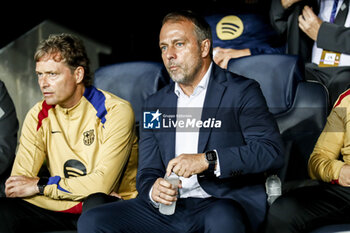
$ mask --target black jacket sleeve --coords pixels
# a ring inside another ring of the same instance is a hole
[[[343,53],[350,54],[350,28],[335,24],[332,24],[327,22],[323,22],[321,25],[317,38],[317,46],[324,49],[337,52]]]
[[[5,196],[4,191],[4,184],[10,173],[15,156],[15,153],[17,145],[18,120],[17,118],[14,104],[8,92],[4,83],[0,80],[0,142],[0,197]]]

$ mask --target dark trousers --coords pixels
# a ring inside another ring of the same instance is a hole
[[[122,233],[164,233],[211,232],[224,233],[229,232],[242,233],[246,232],[246,219],[240,206],[232,200],[211,198],[203,199],[195,198],[179,199],[174,214],[169,216],[160,214],[158,209],[154,207],[151,203],[139,198],[102,205],[88,211],[82,214],[78,222],[78,232],[83,233],[105,232],[114,233],[118,232]]]
[[[340,67],[319,67],[313,63],[307,63],[305,66],[305,76],[306,80],[312,80],[317,81],[325,85],[329,93],[329,97],[330,109],[332,108],[340,94],[342,93],[350,87],[350,66]]]
[[[322,182],[318,185],[298,188],[282,195],[272,204],[268,212],[265,233],[305,233],[325,225],[333,224],[350,223],[350,187],[343,187],[339,185]]]
[[[21,233],[61,230],[77,230],[77,222],[80,215],[76,214],[65,213],[52,211],[41,208],[31,204],[19,198],[0,198],[0,233],[14,233],[16,232]],[[84,202],[83,212],[100,204],[118,200],[120,199],[117,198],[98,193],[89,196]]]

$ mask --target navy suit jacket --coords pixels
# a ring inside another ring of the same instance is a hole
[[[210,150],[217,150],[219,158],[221,173],[220,177],[204,172],[198,175],[198,180],[202,188],[209,194],[218,198],[226,198],[236,200],[244,209],[253,229],[257,229],[264,219],[266,211],[266,195],[264,187],[265,172],[280,168],[283,164],[283,143],[273,116],[268,110],[265,99],[256,81],[228,72],[213,64],[203,108],[202,120],[213,119],[222,121],[221,128],[201,128],[199,133],[198,154]],[[144,129],[143,124],[140,128],[139,161],[137,180],[137,187],[140,197],[149,201],[149,192],[156,179],[164,176],[168,162],[175,157],[175,128],[169,129]],[[177,96],[174,92],[174,82],[168,85],[147,99],[144,106],[144,112],[157,110],[161,113],[169,115],[176,114],[177,102]]]

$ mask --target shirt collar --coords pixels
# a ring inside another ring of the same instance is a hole
[[[195,88],[193,94],[192,92],[192,96],[195,96],[202,92],[202,91],[207,89],[211,72],[212,68],[212,63],[213,63],[212,61],[207,71],[203,77],[200,82]],[[175,84],[174,92],[179,98],[181,94],[185,95],[184,94],[181,88],[177,82]]]

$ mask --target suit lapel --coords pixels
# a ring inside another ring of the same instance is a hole
[[[203,107],[201,120],[204,121],[215,117],[219,108],[222,97],[226,88],[224,85],[220,84],[219,80],[222,80],[224,77],[224,73],[220,71],[220,68],[218,68],[214,65],[209,82],[207,91]],[[202,127],[199,134],[198,149],[198,153],[204,152],[206,146],[212,129],[205,129]]]
[[[336,16],[334,23],[339,25],[344,26],[348,13],[349,8],[348,4],[349,6],[349,0],[344,0],[341,7],[340,8]]]
[[[175,138],[176,128],[174,127],[169,128],[171,129],[167,129],[165,134],[161,135],[160,139],[164,148],[166,157],[165,160],[165,164],[166,164],[172,159],[175,157]],[[162,107],[163,105],[163,109],[165,109],[165,113],[169,115],[174,115],[176,116],[177,110],[177,97],[175,93],[174,92],[174,82],[173,85],[170,85],[165,97],[164,96]],[[175,118],[174,120],[176,121],[176,117]]]

